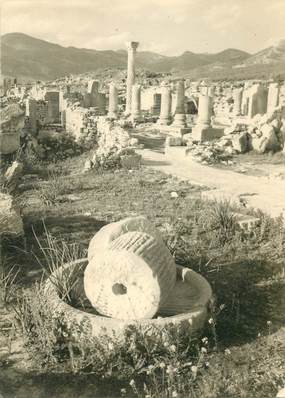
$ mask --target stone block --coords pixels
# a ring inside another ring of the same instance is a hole
[[[252,145],[252,149],[259,153],[264,153],[268,151],[272,151],[274,152],[280,149],[280,144],[279,142],[273,126],[266,124],[261,127],[261,134],[263,134],[259,137],[254,137],[253,135],[251,143]]]
[[[234,138],[233,136],[232,143],[233,149],[237,151],[239,153],[244,153],[248,151],[249,149],[249,136],[246,132],[235,135]]]
[[[221,128],[216,128],[209,126],[204,126],[197,124],[192,130],[192,137],[194,141],[210,141],[212,140],[221,138],[224,134],[224,130]]]
[[[182,144],[182,137],[180,136],[170,136],[166,138],[165,143],[165,147],[172,146],[181,146]]]
[[[23,174],[23,164],[17,161],[14,161],[10,167],[7,170],[4,176],[5,184],[9,192],[13,192],[16,189]]]

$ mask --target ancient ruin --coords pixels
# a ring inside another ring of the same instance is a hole
[[[235,396],[257,398],[282,394],[285,367],[284,356],[285,158],[285,88],[282,55],[285,51],[285,43],[251,55],[246,51],[230,48],[217,53],[194,53],[194,43],[210,46],[209,28],[219,16],[212,4],[203,9],[203,16],[194,21],[196,2],[184,13],[188,6],[185,2],[175,2],[175,17],[157,12],[155,2],[144,7],[136,2],[128,5],[112,4],[107,14],[121,13],[122,20],[105,26],[106,17],[95,26],[95,19],[104,14],[105,4],[94,10],[89,24],[85,4],[75,17],[86,16],[73,31],[79,41],[82,34],[87,36],[81,48],[53,44],[21,34],[8,33],[1,49],[10,51],[14,69],[29,76],[3,76],[0,100],[0,261],[0,397],[57,397],[126,397],[167,398]],[[235,40],[229,33],[243,11],[240,4],[235,7],[219,5],[226,20],[216,24],[218,33],[226,40]],[[155,48],[165,48],[154,35],[143,35],[145,7],[156,30],[167,21],[165,53],[172,46],[173,54],[157,54]],[[265,5],[276,18],[281,5],[274,0]],[[178,56],[179,42],[188,42],[183,53]],[[198,25],[203,29],[203,36],[194,40]],[[160,1],[162,9],[170,10],[172,5]],[[130,41],[122,48],[123,41],[135,38],[135,33],[140,41]],[[131,30],[124,26],[128,18],[132,18]],[[89,25],[95,30],[88,39]],[[5,388],[13,378],[13,389]],[[70,12],[61,15],[63,23]],[[263,24],[258,20],[255,31]]]

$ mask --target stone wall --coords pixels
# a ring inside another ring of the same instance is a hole
[[[76,141],[80,140],[81,138],[92,134],[93,136],[97,129],[97,116],[96,118],[95,113],[92,109],[88,109],[78,106],[74,105],[70,105],[66,107],[65,113],[65,117],[66,131],[70,132],[75,137]]]

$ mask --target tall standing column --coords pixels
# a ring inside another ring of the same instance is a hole
[[[173,125],[179,127],[186,127],[186,122],[185,107],[184,103],[185,99],[185,83],[183,78],[182,80],[178,81],[176,86],[177,90],[177,96],[176,107]]]
[[[118,114],[118,92],[117,88],[114,83],[111,83],[109,86],[109,104],[108,117],[112,119],[116,119]]]
[[[134,85],[135,81],[135,58],[136,50],[139,44],[138,42],[128,42],[127,44],[128,56],[127,77],[126,99],[126,114],[131,114],[132,94],[132,86]]]
[[[141,86],[137,84],[134,84],[132,88],[132,94],[131,101],[132,99],[131,108],[131,116],[133,120],[137,120],[140,119],[141,115]]]
[[[169,87],[165,86],[163,86],[161,90],[161,107],[160,116],[158,122],[158,124],[164,125],[168,125],[170,121],[171,111],[171,92]]]

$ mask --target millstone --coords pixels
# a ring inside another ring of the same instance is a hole
[[[166,301],[169,294],[174,287],[176,279],[176,268],[174,260],[167,248],[161,240],[143,232],[127,232],[110,242],[107,249],[101,251],[89,261],[84,274],[84,286],[86,295],[94,307],[100,314],[120,319],[135,319],[152,318],[157,312],[160,306]]]
[[[89,261],[101,251],[106,249],[110,243],[120,236],[128,232],[134,231],[147,233],[162,242],[162,238],[159,232],[145,217],[141,216],[135,217],[129,217],[119,221],[111,223],[105,226],[98,231],[95,235],[90,242],[88,250],[88,259]]]

